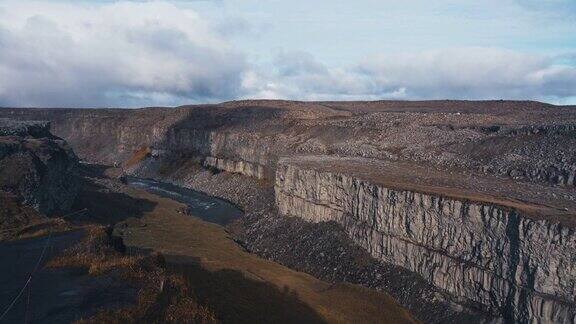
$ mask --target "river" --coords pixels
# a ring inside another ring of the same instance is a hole
[[[222,225],[227,225],[232,221],[242,216],[244,212],[231,203],[221,199],[208,195],[204,193],[172,184],[148,179],[144,179],[132,177],[127,178],[128,185],[146,190],[159,196],[172,199],[188,206],[188,213],[205,221]]]

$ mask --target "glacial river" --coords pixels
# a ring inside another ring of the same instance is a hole
[[[224,200],[211,196],[205,194],[201,192],[181,187],[173,184],[147,179],[128,177],[127,180],[129,185],[135,187],[147,190],[147,191],[162,197],[169,198],[184,204],[188,205],[188,213],[203,220],[221,225],[225,225],[242,216],[243,212],[234,205]]]

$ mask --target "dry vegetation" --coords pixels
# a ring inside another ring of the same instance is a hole
[[[74,223],[84,224],[84,239],[47,263],[50,268],[62,268],[103,280],[102,288],[114,295],[121,294],[127,297],[118,303],[112,301],[104,306],[95,306],[84,313],[80,323],[239,323],[345,323],[356,322],[411,323],[417,322],[388,295],[348,284],[331,284],[262,259],[248,253],[235,243],[225,229],[181,213],[183,205],[172,200],[160,197],[105,179],[87,178],[79,195],[77,209],[85,208],[89,211],[74,219]],[[126,253],[126,246],[161,252],[163,256],[131,253]],[[115,224],[113,236],[111,227],[92,225],[95,221],[105,224]],[[106,280],[112,281],[118,288],[110,288]],[[97,300],[111,296],[95,296]]]
[[[148,147],[142,147],[133,154],[130,159],[129,159],[123,163],[124,168],[129,168],[137,164],[151,154],[151,149]]]
[[[0,190],[0,241],[16,238],[21,228],[35,222],[41,221],[43,217],[33,209],[19,203],[16,196]]]
[[[15,195],[0,191],[0,241],[5,241],[37,237],[46,235],[51,231],[54,233],[67,231],[73,229],[72,225],[63,219],[59,218],[48,218],[30,207],[22,204],[18,200]]]
[[[158,197],[141,190],[126,188],[124,193],[134,199],[143,199],[155,202],[151,209],[144,211],[137,222],[126,222],[124,226],[117,226],[116,234],[123,238],[126,245],[163,252],[166,257],[167,268],[182,274],[200,302],[210,308],[222,322],[263,323],[419,323],[388,294],[349,284],[330,284],[303,273],[294,271],[273,262],[267,261],[245,251],[231,238],[229,233],[222,227],[178,212],[185,206],[170,199]]]
[[[37,222],[32,223],[22,227],[18,228],[13,239],[22,239],[39,237],[48,235],[50,232],[55,233],[60,233],[70,231],[78,227],[72,224],[65,220],[61,218],[54,218],[52,219],[48,219]]]
[[[152,323],[218,323],[217,319],[207,307],[199,305],[188,283],[180,276],[170,274],[165,270],[163,258],[159,255],[128,255],[121,252],[123,246],[110,235],[110,231],[100,226],[91,226],[86,229],[86,236],[82,241],[48,263],[48,267],[75,267],[85,269],[91,276],[112,275],[139,288],[139,292],[135,304],[131,306],[114,310],[102,310],[92,317],[78,321],[80,323],[137,323],[141,322]]]

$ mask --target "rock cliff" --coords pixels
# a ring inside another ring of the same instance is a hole
[[[251,177],[258,179],[263,179],[265,176],[264,167],[255,163],[251,163],[242,161],[236,161],[223,159],[212,157],[207,157],[204,161],[204,166],[209,168],[213,168],[221,171],[225,171],[233,173],[236,173]]]
[[[525,181],[573,187],[576,173],[576,110],[569,106],[555,106],[534,102],[506,101],[437,101],[415,102],[382,101],[374,102],[321,102],[311,103],[280,101],[240,101],[214,105],[203,105],[174,108],[149,108],[136,110],[110,109],[0,109],[0,116],[14,119],[51,121],[54,133],[71,143],[79,157],[92,161],[110,164],[123,161],[143,146],[167,151],[172,154],[189,155],[241,162],[262,166],[267,177],[274,178],[275,165],[279,157],[297,154],[316,154],[426,163],[442,168],[472,171]]]
[[[576,320],[576,308],[574,304],[576,293],[576,234],[574,229],[555,221],[530,219],[521,210],[484,202],[452,198],[442,194],[428,194],[412,190],[394,189],[398,184],[381,184],[345,173],[320,171],[308,165],[298,165],[302,158],[289,160],[279,165],[275,185],[277,206],[281,214],[300,217],[313,222],[334,221],[341,225],[351,238],[375,257],[383,261],[401,266],[417,273],[433,284],[457,297],[461,303],[489,309],[493,314],[511,321],[558,322],[569,323]],[[326,160],[322,165],[331,164]]]
[[[75,178],[75,171],[78,161],[76,156],[66,142],[51,135],[49,131],[50,124],[45,122],[32,122],[28,123],[2,120],[0,124],[0,133],[7,136],[0,136],[0,190],[16,196],[19,201],[43,214],[50,215],[61,215],[70,209],[77,194],[78,184]]]

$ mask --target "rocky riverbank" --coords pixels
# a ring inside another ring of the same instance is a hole
[[[171,199],[161,198],[134,187],[120,186],[116,189],[132,198],[145,199],[152,203],[151,208],[144,211],[138,219],[129,219],[115,226],[115,235],[122,238],[128,249],[150,250],[162,253],[168,263],[186,274],[201,301],[206,299],[224,322],[240,322],[337,323],[414,323],[418,322],[386,292],[372,290],[345,282],[331,283],[262,258],[248,250],[236,234],[244,227],[244,217],[227,228],[201,220],[207,215],[196,215],[197,211]],[[216,179],[210,179],[211,172],[206,170],[198,174],[197,185],[206,180],[215,185],[229,185],[247,179],[231,177],[229,173],[218,173],[232,182],[220,182]],[[146,177],[151,175],[140,171],[132,173],[136,176]],[[274,206],[260,199],[262,205]],[[259,194],[257,189],[246,194]],[[178,194],[186,195],[185,191],[177,190]],[[240,189],[248,189],[250,187],[236,187]],[[185,197],[177,199],[185,202]],[[161,180],[168,180],[168,175]],[[250,185],[255,183],[248,179]]]

